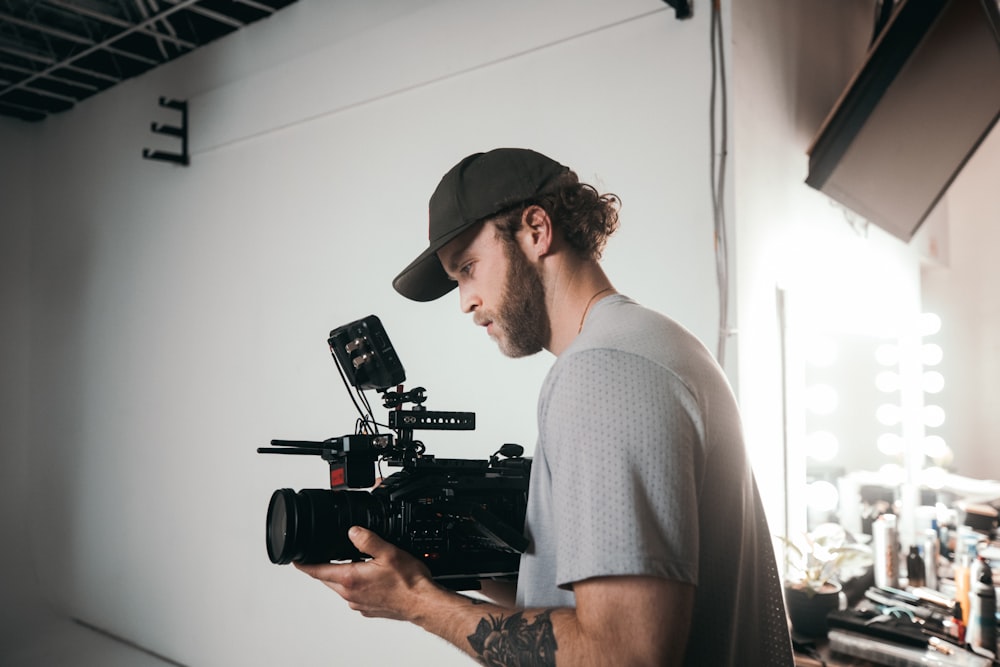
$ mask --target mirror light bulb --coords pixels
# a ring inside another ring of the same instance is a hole
[[[943,351],[941,347],[933,342],[922,346],[920,354],[921,362],[926,366],[934,366],[940,363],[943,358]]]
[[[886,426],[894,426],[900,423],[902,411],[900,405],[890,404],[883,404],[878,407],[876,411],[876,418],[878,422]]]
[[[940,427],[945,421],[946,416],[944,409],[937,405],[928,405],[924,407],[924,424],[929,427]]]
[[[880,365],[888,367],[898,365],[900,357],[899,347],[893,344],[883,343],[876,348],[875,353],[876,360]]]
[[[942,324],[941,319],[936,313],[922,313],[919,317],[917,327],[919,335],[923,337],[931,336],[939,332]]]
[[[816,431],[806,435],[806,449],[807,455],[815,460],[823,462],[827,462],[835,458],[839,450],[839,442],[835,435],[828,431]]]
[[[882,392],[887,393],[898,391],[900,387],[900,379],[899,374],[885,369],[877,374],[875,380],[876,387]]]
[[[948,455],[949,449],[945,440],[939,435],[929,435],[924,438],[923,443],[923,449],[925,456],[931,459],[941,459]]]
[[[945,484],[947,473],[943,468],[936,466],[933,466],[922,469],[919,474],[921,483],[926,486],[932,489],[941,489]]]
[[[944,387],[945,382],[944,377],[939,371],[928,371],[923,374],[922,380],[923,390],[927,393],[935,394],[940,392]]]
[[[893,433],[884,433],[877,438],[877,448],[883,455],[890,456],[897,456],[902,454],[904,450],[903,440],[900,435]]]

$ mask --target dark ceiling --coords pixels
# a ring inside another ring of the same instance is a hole
[[[203,45],[272,14],[297,0],[0,0],[0,114],[30,121],[42,120],[48,115],[69,109],[77,102],[192,51]]]

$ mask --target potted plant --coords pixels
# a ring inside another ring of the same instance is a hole
[[[856,539],[839,524],[825,523],[796,539],[783,538],[785,546],[785,578],[784,589],[786,606],[794,631],[808,637],[821,637],[827,634],[827,615],[841,607],[843,583],[861,574],[872,565],[873,560],[871,548]]]

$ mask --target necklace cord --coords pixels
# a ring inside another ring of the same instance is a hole
[[[605,292],[612,291],[614,287],[607,287],[595,293],[589,300],[583,312],[578,329],[578,333],[582,332],[582,329],[588,313],[596,298]]]

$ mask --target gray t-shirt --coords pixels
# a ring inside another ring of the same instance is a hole
[[[771,538],[744,447],[737,405],[724,374],[705,346],[679,324],[620,295],[611,295],[594,304],[582,332],[557,359],[544,382],[538,404],[539,438],[532,468],[525,530],[532,544],[521,560],[517,597],[522,607],[575,606],[572,583],[594,577],[618,575],[649,575],[696,585],[696,596],[686,665],[792,665],[790,643]]]

